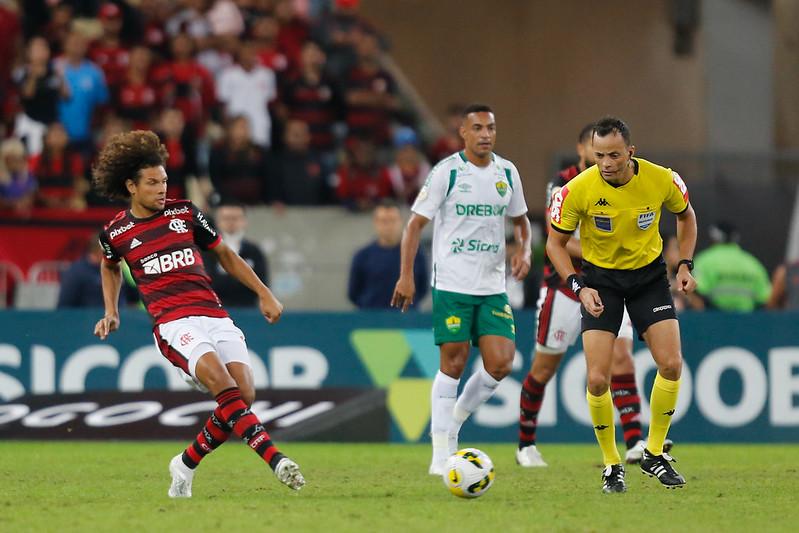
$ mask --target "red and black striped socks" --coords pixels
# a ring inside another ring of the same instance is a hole
[[[280,460],[284,457],[273,444],[269,435],[256,417],[249,409],[241,397],[240,390],[235,387],[224,390],[215,397],[219,405],[217,410],[221,415],[220,420],[225,424],[251,448],[274,470]]]
[[[618,375],[613,375],[611,381],[611,389],[613,402],[620,415],[624,439],[627,449],[632,448],[638,441],[642,439],[642,432],[640,419],[641,407],[640,400],[634,374],[622,374]]]
[[[520,398],[519,449],[536,444],[536,433],[538,416],[543,400],[546,385],[538,382],[528,373],[522,387]]]
[[[194,440],[183,453],[182,458],[183,464],[194,470],[203,458],[227,440],[231,431],[229,427],[222,422],[220,409],[218,406],[206,422],[204,427]]]

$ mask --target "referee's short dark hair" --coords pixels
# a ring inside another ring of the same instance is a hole
[[[631,144],[630,129],[624,121],[616,117],[608,116],[597,121],[593,128],[593,133],[600,137],[604,137],[615,132],[621,135],[628,147]]]
[[[465,119],[470,113],[494,113],[493,109],[489,105],[483,104],[475,103],[467,106],[463,109],[462,115]]]

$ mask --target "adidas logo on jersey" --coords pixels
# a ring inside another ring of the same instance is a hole
[[[610,206],[610,203],[604,198],[600,198],[595,204],[595,206]]]
[[[134,237],[131,242],[130,247],[131,250],[141,245],[142,243],[141,241]]]

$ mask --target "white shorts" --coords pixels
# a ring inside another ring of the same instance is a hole
[[[172,364],[180,369],[179,373],[189,384],[199,385],[195,372],[197,362],[201,356],[209,352],[215,352],[223,363],[239,362],[251,366],[250,359],[243,332],[236,326],[230,318],[222,318],[198,316],[191,316],[161,324],[154,329],[154,337],[156,345],[160,351]]]
[[[537,304],[536,351],[548,354],[563,354],[575,343],[581,331],[580,302],[573,300],[560,291],[545,286],[540,288],[540,294]],[[621,326],[617,337],[633,339],[633,328],[631,320],[625,307]]]

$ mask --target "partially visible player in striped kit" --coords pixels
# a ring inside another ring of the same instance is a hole
[[[99,235],[105,256],[101,269],[105,314],[96,324],[94,334],[103,339],[119,328],[118,297],[122,281],[119,261],[124,259],[130,268],[148,312],[154,320],[153,334],[158,349],[178,369],[184,379],[214,396],[218,405],[193,443],[171,460],[169,466],[172,482],[168,493],[169,497],[190,497],[194,472],[202,458],[228,439],[231,432],[243,439],[273,470],[278,480],[297,491],[305,484],[298,465],[278,451],[258,419],[249,409],[255,394],[249,356],[242,331],[234,325],[212,289],[199,250],[211,250],[226,271],[257,294],[261,312],[269,323],[278,322],[284,308],[243,259],[224,244],[209,220],[190,201],[167,199],[166,149],[151,131],[134,131],[114,136],[103,149],[93,170],[94,187],[106,197],[129,200],[131,206],[117,215]]]

